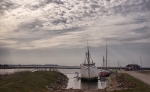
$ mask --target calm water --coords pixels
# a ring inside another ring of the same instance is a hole
[[[81,82],[80,78],[79,81],[77,78],[73,78],[76,76],[75,73],[76,72],[80,73],[80,69],[59,69],[59,71],[65,74],[65,76],[66,74],[69,79],[68,86],[67,88],[82,89],[102,89],[106,88],[107,82],[108,81],[102,81],[102,83],[99,79],[98,82]],[[80,74],[79,75],[80,77]]]
[[[69,88],[80,89],[104,89],[106,87],[107,83],[107,81],[102,81],[98,80],[98,82],[81,82],[80,78],[79,81],[77,78],[73,78],[76,76],[75,73],[76,72],[78,72],[79,73],[79,77],[80,75],[80,69],[58,69],[58,71],[61,71],[59,72],[66,74],[69,79],[69,80],[68,84],[67,89]],[[0,69],[0,74],[10,74],[16,72],[28,70],[31,71],[34,69],[7,69],[3,70],[5,69]]]

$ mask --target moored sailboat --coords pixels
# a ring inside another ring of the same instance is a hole
[[[98,69],[95,65],[95,64],[92,59],[90,55],[89,48],[88,46],[88,51],[86,53],[86,58],[83,64],[81,64],[81,81],[98,81],[98,73],[99,73]]]

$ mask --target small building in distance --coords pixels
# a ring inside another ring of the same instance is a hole
[[[129,64],[126,66],[126,70],[131,71],[136,71],[140,70],[140,66],[136,64]]]

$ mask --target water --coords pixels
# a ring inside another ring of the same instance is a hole
[[[24,71],[32,71],[34,69],[0,69],[0,75],[12,74],[12,73]]]
[[[79,81],[77,78],[73,78],[75,77],[75,72],[78,72],[80,77],[80,69],[59,69],[60,72],[65,74],[65,76],[66,74],[69,79],[67,89],[69,88],[78,89],[92,89],[90,90],[98,89],[102,89],[106,88],[107,84],[107,81],[102,81],[98,80],[98,82],[81,82],[80,78]]]
[[[80,69],[59,69],[57,70],[64,74],[67,75],[68,79],[69,78],[67,89],[71,88],[76,89],[92,89],[90,90],[98,89],[102,89],[106,88],[107,85],[107,81],[102,81],[98,80],[98,82],[81,82],[81,80],[73,77],[77,76],[75,74],[75,72],[78,72],[80,77]],[[9,74],[21,71],[26,71],[27,70],[31,71],[35,69],[7,69],[3,70],[5,69],[0,69],[0,74],[4,74],[2,75],[6,74]]]

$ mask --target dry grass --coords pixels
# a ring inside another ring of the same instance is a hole
[[[52,83],[56,81],[59,76],[59,73],[58,72],[50,71],[39,71],[35,72],[30,72],[18,73],[9,75],[1,76],[0,77],[0,92],[48,92],[47,88],[46,87],[46,86],[51,84]]]
[[[124,74],[125,78],[126,78],[132,82],[136,84],[135,85],[138,87],[131,89],[126,90],[114,91],[115,92],[150,92],[150,85],[148,85],[141,81],[133,77],[128,74]]]

